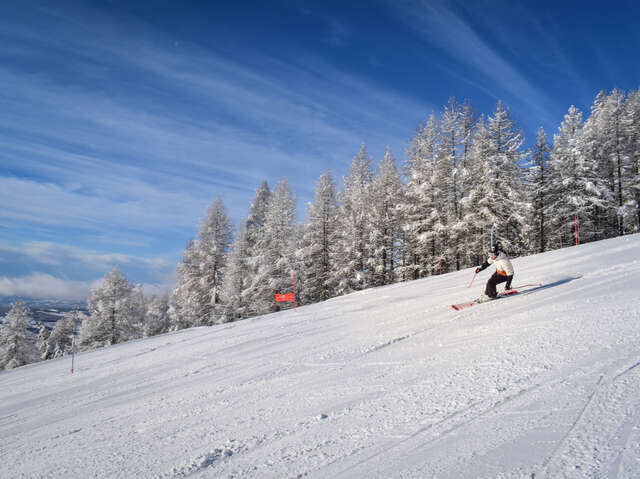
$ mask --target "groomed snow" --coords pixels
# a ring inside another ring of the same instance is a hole
[[[368,290],[315,305],[222,326],[191,329],[78,355],[75,374],[70,374],[70,357],[0,373],[0,477],[32,477],[180,477],[339,478],[591,477],[624,478],[640,476],[640,234],[514,260],[515,284],[544,283],[544,288],[455,312],[449,305],[478,296],[492,270],[482,272],[468,290],[472,269],[432,278]]]

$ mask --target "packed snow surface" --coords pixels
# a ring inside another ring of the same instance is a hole
[[[528,287],[523,293],[455,312],[449,305],[479,296],[492,270],[481,273],[469,289],[473,269],[391,286],[367,290],[314,305],[225,325],[187,330],[81,354],[76,359],[76,373],[70,375],[70,357],[0,373],[0,477],[32,477],[167,477],[346,478],[585,477],[640,478],[640,238],[639,234],[516,259],[514,285],[542,283],[542,287]]]

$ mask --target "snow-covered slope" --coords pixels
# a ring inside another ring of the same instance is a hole
[[[640,477],[640,235],[635,235],[514,260],[516,275],[513,285],[543,282],[544,288],[455,312],[449,304],[478,296],[491,270],[482,273],[468,290],[472,270],[361,292],[308,307],[222,326],[183,331],[79,355],[73,376],[68,357],[0,373],[0,477],[9,477],[332,477],[493,477]]]

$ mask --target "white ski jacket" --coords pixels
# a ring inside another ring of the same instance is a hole
[[[495,264],[497,272],[501,276],[510,276],[514,274],[514,270],[512,264],[507,256],[504,252],[500,251],[498,255],[494,259],[492,253],[487,260],[487,264]]]

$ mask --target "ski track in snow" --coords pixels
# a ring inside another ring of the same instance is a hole
[[[192,329],[80,354],[76,360],[76,373],[71,376],[69,357],[0,373],[0,477],[61,477],[190,477],[323,478],[332,477],[475,478],[640,477],[640,260],[640,235],[635,235],[514,260],[517,283],[542,283],[543,287],[456,312],[449,305],[477,297],[490,273],[478,277],[473,287],[466,289],[472,270],[363,291],[315,305],[226,325]]]

